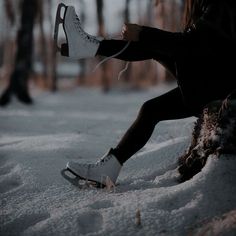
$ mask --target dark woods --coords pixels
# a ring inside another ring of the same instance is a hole
[[[112,87],[119,86],[137,89],[154,85],[162,81],[172,81],[173,79],[169,73],[160,65],[155,62],[149,61],[132,63],[122,77],[121,81],[117,82],[117,74],[125,67],[124,63],[116,60],[110,60],[99,68],[96,73],[92,73],[93,69],[102,58],[89,59],[77,61],[71,61],[55,55],[54,44],[52,37],[56,6],[52,0],[21,0],[17,1],[11,0],[4,0],[2,12],[4,11],[5,17],[5,21],[9,22],[4,34],[5,41],[0,41],[0,54],[3,55],[0,65],[1,88],[0,105],[5,106],[9,104],[13,96],[25,104],[33,104],[31,88],[37,88],[50,90],[55,92],[59,89],[70,88],[77,86],[101,86],[104,92],[108,92]],[[116,14],[122,16],[116,20],[120,22],[120,27],[122,27],[122,22],[134,22],[140,24],[154,26],[173,31],[181,29],[181,19],[183,7],[183,2],[177,1],[155,1],[145,1],[125,0],[123,4],[123,10]],[[100,0],[94,0],[95,11],[97,15],[93,24],[97,26],[97,35],[113,37],[116,38],[120,36],[119,30],[111,34],[108,30],[109,23],[106,16],[106,1]],[[86,23],[91,17],[86,9],[86,0],[74,1],[76,7],[81,21]],[[17,26],[17,31],[15,39],[7,36],[12,29]],[[66,67],[70,64],[74,68],[73,73]]]
[[[13,94],[17,96],[20,101],[26,104],[31,104],[32,100],[29,94],[28,87],[28,81],[29,77],[32,67],[33,40],[33,28],[38,7],[37,0],[23,0],[21,7],[22,14],[20,23],[20,27],[17,34],[17,38],[16,42],[17,46],[17,50],[15,58],[15,65],[12,74],[11,73],[9,84],[0,99],[0,105],[4,106],[9,103]],[[8,1],[6,0],[6,8],[10,19],[13,24],[14,21],[14,15],[13,15]]]

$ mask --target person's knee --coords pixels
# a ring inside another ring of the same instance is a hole
[[[141,105],[140,113],[144,115],[149,115],[151,112],[153,108],[153,106],[151,100],[147,100],[149,101],[144,102],[142,106]]]
[[[139,120],[156,124],[158,121],[158,120],[154,114],[156,112],[154,112],[156,108],[155,107],[152,101],[153,100],[149,100],[147,101],[142,105],[138,116]]]

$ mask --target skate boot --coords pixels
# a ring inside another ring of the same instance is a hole
[[[75,59],[81,59],[93,57],[95,56],[99,46],[99,44],[102,39],[88,34],[82,29],[80,20],[76,14],[74,6],[67,6],[62,3],[58,5],[56,17],[54,36],[55,45],[56,47],[56,51],[60,52],[62,56],[66,56]],[[58,46],[58,39],[59,25],[62,23],[67,42],[61,45],[61,47]],[[65,10],[63,19],[61,17],[61,11],[63,7]]]
[[[99,186],[103,187],[107,185],[107,180],[111,181],[114,185],[116,181],[122,166],[114,155],[113,155],[110,150],[108,153],[104,155],[101,159],[94,164],[83,164],[72,162],[68,162],[67,165],[67,170],[68,170],[75,175],[82,179],[94,182],[98,184],[98,186]]]

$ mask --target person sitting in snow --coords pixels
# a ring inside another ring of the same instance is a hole
[[[175,77],[178,83],[178,87],[160,96],[145,102],[142,106],[137,118],[122,138],[118,145],[112,149],[94,164],[83,164],[72,162],[67,163],[67,169],[81,178],[93,181],[100,184],[105,185],[106,177],[109,177],[112,182],[115,183],[123,164],[134,154],[144,146],[150,138],[157,123],[164,120],[180,119],[193,116],[198,117],[208,103],[214,100],[222,100],[235,89],[236,80],[235,75],[236,34],[236,0],[185,0],[185,22],[183,32],[170,32],[155,28],[133,24],[125,24],[122,30],[123,40],[108,40],[98,37],[90,35],[83,30],[79,19],[73,6],[66,6],[63,4],[58,5],[58,16],[55,31],[58,31],[58,27],[59,23],[63,23],[63,27],[67,38],[67,43],[62,45],[60,49],[61,55],[76,59],[90,58],[98,55],[115,58],[126,61],[139,61],[143,60],[154,59],[164,65]],[[65,8],[64,18],[60,20],[60,12],[63,7]]]

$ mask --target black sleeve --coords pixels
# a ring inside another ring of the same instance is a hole
[[[152,41],[165,40],[167,38],[179,37],[182,33],[178,32],[172,32],[163,30],[156,28],[146,26],[142,26],[142,31],[141,29],[140,35],[139,37],[140,41]]]
[[[171,32],[155,28],[144,26],[143,26],[141,31],[140,34],[140,41],[143,42],[150,44],[152,47],[153,52],[157,52],[167,56],[171,57],[176,54],[178,50],[184,46],[186,40],[185,34],[181,32]]]

